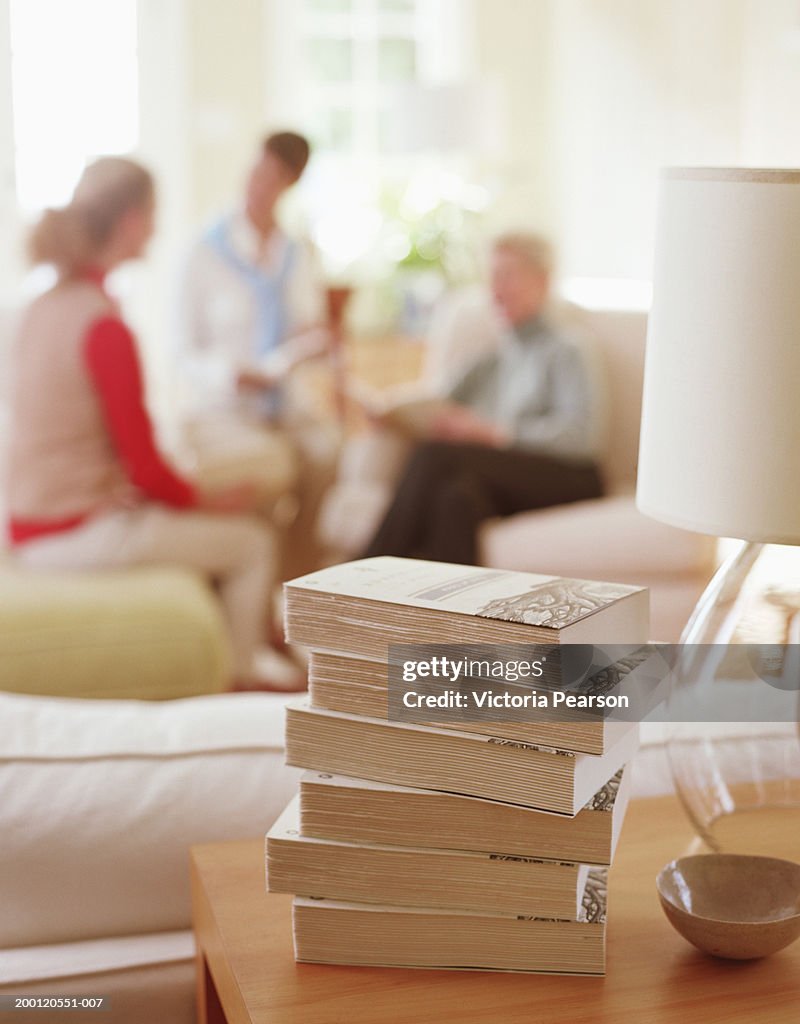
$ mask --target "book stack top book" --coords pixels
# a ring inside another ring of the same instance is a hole
[[[287,640],[314,649],[385,660],[389,643],[581,644],[629,644],[646,642],[648,625],[648,591],[631,586],[390,557],[376,557],[338,566],[305,576],[285,585]]]

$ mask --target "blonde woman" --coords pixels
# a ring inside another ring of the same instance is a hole
[[[137,162],[122,158],[102,158],[86,168],[67,207],[46,211],[29,239],[31,261],[55,265],[58,283],[31,303],[22,318],[16,343],[8,486],[9,534],[19,560],[29,567],[83,570],[139,564],[172,564],[194,568],[216,583],[228,623],[237,685],[266,685],[255,666],[265,624],[273,555],[267,531],[245,515],[252,497],[247,484],[210,496],[176,471],[159,452],[145,402],[143,377],[136,342],[104,284],[106,276],[124,261],[142,257],[153,232],[155,193],[152,175]],[[299,680],[284,672],[280,688],[299,684]]]

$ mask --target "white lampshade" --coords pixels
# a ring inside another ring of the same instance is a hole
[[[775,543],[800,544],[800,170],[668,169],[661,182],[652,306],[648,330],[637,498],[638,507],[648,515],[677,526],[709,534]]]

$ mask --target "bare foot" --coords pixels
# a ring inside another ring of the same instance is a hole
[[[305,691],[307,687],[307,674],[293,661],[284,654],[268,646],[257,652],[252,675],[245,679],[236,680],[233,690],[246,691],[277,692],[292,693]]]
[[[280,682],[258,678],[250,678],[242,680],[234,680],[230,692],[259,692],[282,693],[300,693],[307,691],[307,681],[304,677],[297,685],[288,686]]]

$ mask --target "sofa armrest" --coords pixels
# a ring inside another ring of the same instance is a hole
[[[78,701],[0,694],[3,743],[0,753],[0,867],[0,948],[184,929],[190,926],[188,849],[194,843],[263,835],[296,789],[299,772],[284,765],[283,738],[285,698],[279,695],[243,694],[194,698],[157,704],[132,701]]]
[[[487,523],[481,533],[482,563],[491,566],[582,578],[613,578],[621,581],[708,574],[713,563],[714,543],[712,538],[667,526],[645,516],[637,510],[632,495],[620,494],[521,514]]]

